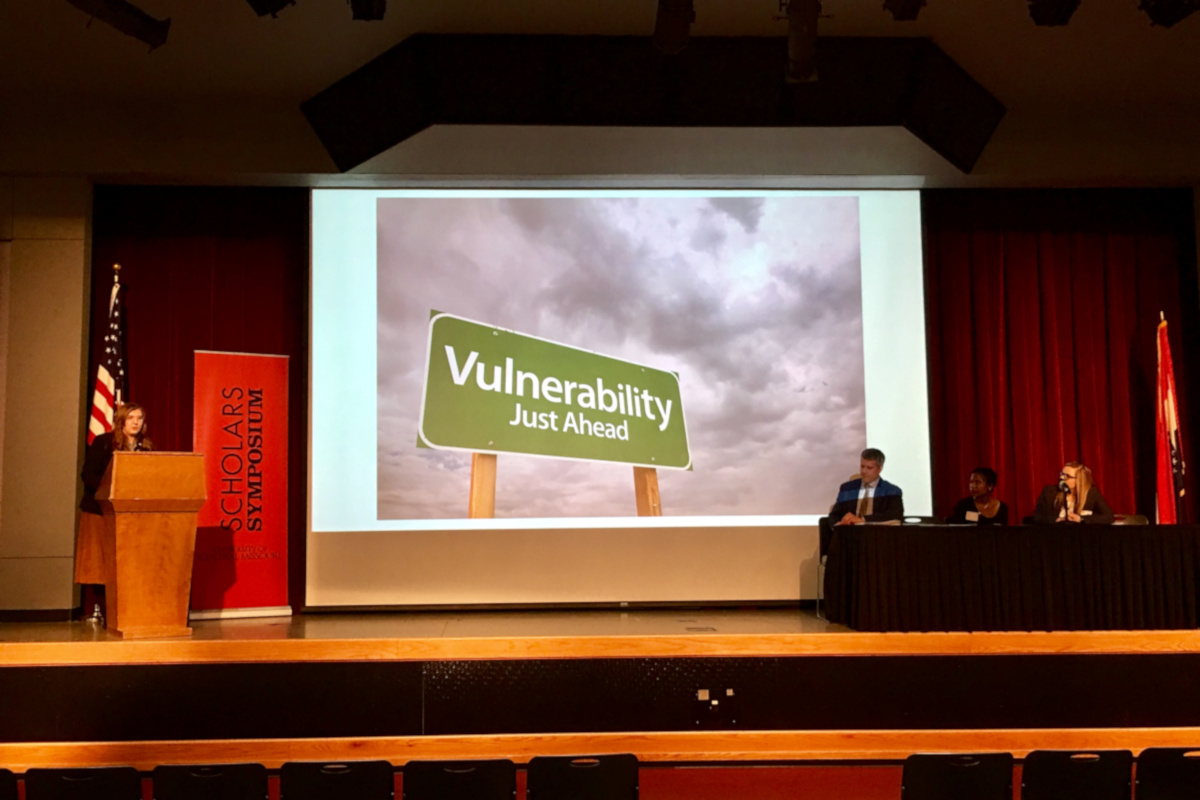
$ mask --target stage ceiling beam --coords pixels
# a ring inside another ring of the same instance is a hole
[[[802,127],[903,126],[963,172],[970,172],[1005,112],[1005,106],[929,39],[844,37],[818,39],[819,82],[800,84],[786,83],[787,43],[785,38],[745,37],[694,38],[679,56],[665,56],[643,37],[418,34],[403,41],[302,104],[301,110],[341,172],[348,171],[433,125],[520,125],[654,127]]]

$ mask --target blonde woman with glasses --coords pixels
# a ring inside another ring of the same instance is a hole
[[[1063,466],[1058,483],[1046,486],[1039,497],[1034,514],[1035,522],[1043,524],[1062,523],[1113,524],[1115,517],[1111,508],[1094,482],[1091,470],[1080,462],[1072,461]]]

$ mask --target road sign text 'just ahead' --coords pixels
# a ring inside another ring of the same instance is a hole
[[[418,446],[492,453],[517,453],[550,457],[625,463],[648,467],[691,469],[678,376],[673,373],[434,311],[429,324],[426,372]]]

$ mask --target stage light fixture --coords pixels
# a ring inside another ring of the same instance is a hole
[[[67,0],[70,4],[123,33],[139,40],[149,45],[152,51],[166,42],[171,22],[170,18],[163,20],[155,19],[139,8],[124,0]]]
[[[883,8],[891,12],[895,21],[914,21],[918,18],[921,8],[926,5],[926,0],[884,0]]]
[[[387,0],[349,0],[352,12],[352,20],[377,21],[383,20],[386,13]]]
[[[822,7],[821,0],[790,0],[788,4],[787,15],[789,29],[788,34],[788,62],[786,80],[790,83],[812,83],[818,79],[818,73],[816,47],[818,21]]]
[[[1171,27],[1200,9],[1200,0],[1141,0],[1139,7],[1150,19],[1153,25],[1159,25],[1165,27]]]
[[[1080,0],[1029,0],[1028,6],[1030,15],[1037,26],[1062,26],[1066,25],[1080,4]]]
[[[659,0],[653,36],[654,45],[665,54],[676,55],[686,47],[690,33],[690,26],[695,21],[694,0]]]
[[[294,5],[295,0],[247,0],[248,3],[259,17],[269,15],[274,18],[282,9],[289,5]]]

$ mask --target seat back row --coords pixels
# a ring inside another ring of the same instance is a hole
[[[1028,753],[1023,762],[1020,800],[1131,800],[1134,756],[1127,750],[1073,751],[1039,750]],[[901,798],[907,800],[1012,800],[1013,756],[1008,753],[980,753],[976,754],[917,754],[906,759],[903,771]],[[1136,800],[1179,800],[1200,798],[1200,748],[1148,748],[1137,757]]]
[[[632,754],[575,757],[534,757],[528,763],[526,797],[535,800],[638,800],[638,761]],[[513,800],[516,796],[516,766],[511,760],[479,760],[471,761],[410,761],[403,766],[403,800]],[[288,762],[280,770],[280,800],[393,800],[396,770],[387,760],[338,763]],[[152,772],[154,798],[162,800],[267,800],[267,771],[260,763],[204,766],[158,766]],[[141,774],[131,766],[78,769],[30,769],[24,774],[25,800],[142,800]],[[0,770],[0,800],[17,800],[17,777],[9,770]]]

